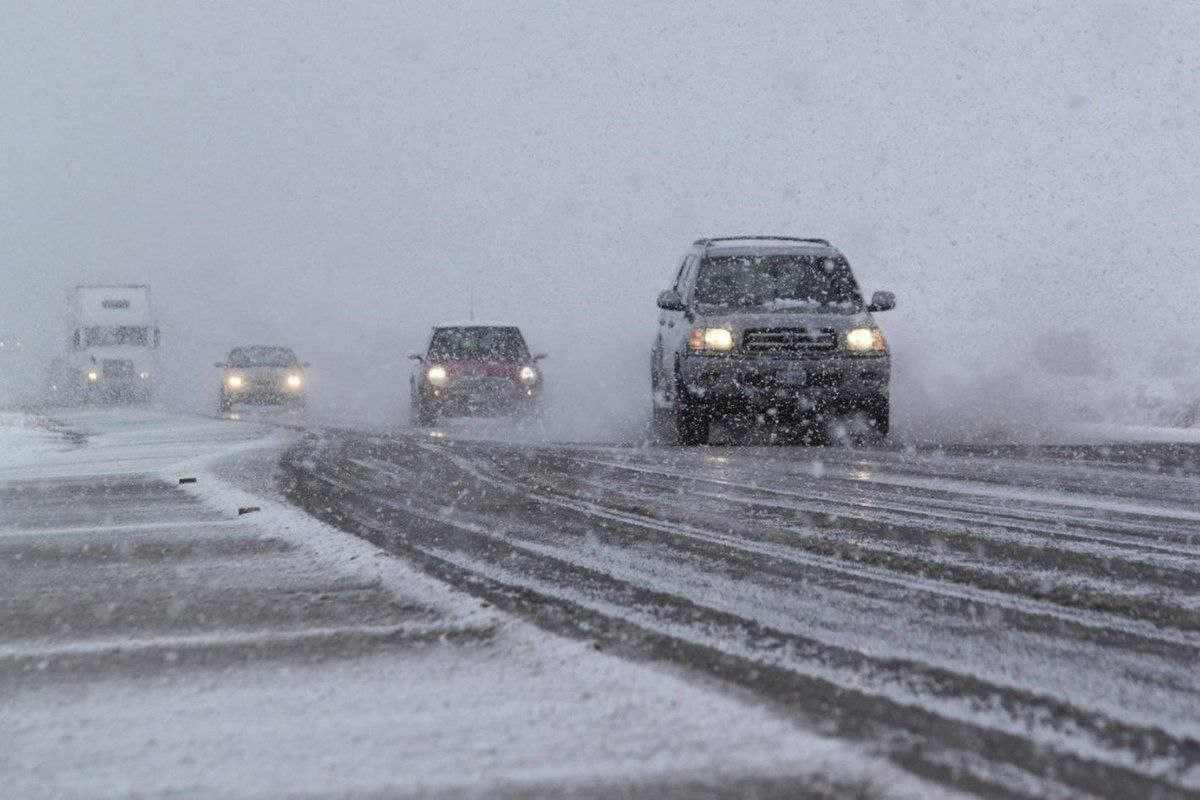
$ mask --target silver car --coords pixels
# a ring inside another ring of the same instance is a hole
[[[296,408],[303,408],[307,402],[307,362],[301,362],[289,347],[258,345],[232,348],[225,360],[214,365],[222,370],[222,380],[218,395],[218,414],[231,412],[235,403],[286,405]]]
[[[895,307],[894,294],[877,291],[866,304],[845,256],[825,239],[752,236],[698,239],[678,266],[673,285],[658,296],[659,322],[650,362],[655,425],[684,445],[706,443],[711,421],[728,417],[759,418],[807,423],[851,414],[866,423],[866,434],[875,439],[886,438],[889,428],[890,358],[886,341],[872,314]]]

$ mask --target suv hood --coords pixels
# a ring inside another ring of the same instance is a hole
[[[778,312],[718,311],[708,312],[697,308],[692,326],[697,327],[728,327],[736,333],[752,328],[790,328],[831,329],[841,334],[855,327],[875,325],[872,316],[868,311],[849,313]]]

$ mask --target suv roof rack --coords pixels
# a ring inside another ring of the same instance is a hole
[[[828,247],[832,246],[829,240],[821,238],[808,238],[783,236],[745,235],[747,236],[737,236],[702,238],[695,240],[694,246],[707,246],[713,243],[720,242],[749,240],[754,241],[765,241],[770,240],[809,243]]]

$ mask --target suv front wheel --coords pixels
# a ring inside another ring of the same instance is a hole
[[[875,399],[866,409],[870,422],[874,428],[875,438],[881,442],[887,439],[890,428],[890,400],[886,395]]]
[[[710,425],[710,419],[706,410],[695,406],[677,398],[674,414],[675,437],[678,444],[688,446],[707,444]]]
[[[654,409],[654,416],[659,435],[677,445],[690,446],[707,444],[710,426],[710,412],[701,405],[690,401],[687,393],[680,384],[680,377],[676,375],[675,380],[673,408]]]

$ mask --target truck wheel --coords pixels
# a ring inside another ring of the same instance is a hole
[[[670,411],[658,408],[652,401],[651,408],[651,432],[654,442],[662,444],[670,444],[674,439],[673,435]]]
[[[421,401],[417,403],[416,410],[416,420],[418,425],[422,427],[430,427],[436,425],[437,421],[437,412]]]

